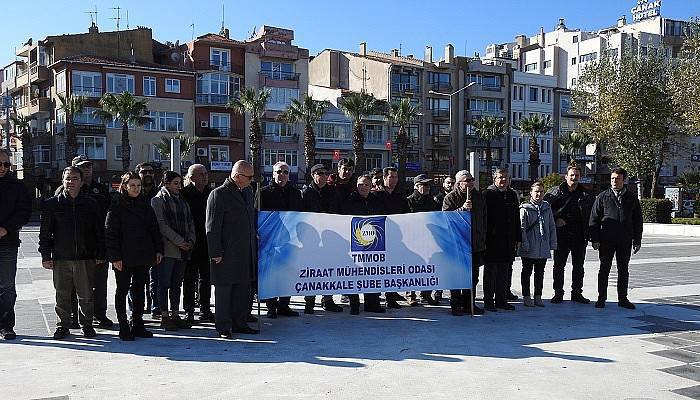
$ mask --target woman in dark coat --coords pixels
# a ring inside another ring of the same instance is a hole
[[[143,319],[145,278],[149,267],[162,261],[163,243],[154,211],[141,194],[141,178],[133,172],[127,172],[122,177],[118,196],[112,204],[106,218],[105,233],[107,258],[112,264],[115,273],[116,283],[115,305],[120,327],[119,336],[122,340],[133,341],[135,337],[152,337],[152,333],[145,329]],[[132,294],[133,310],[130,325],[127,319],[126,306],[126,298],[130,290]]]

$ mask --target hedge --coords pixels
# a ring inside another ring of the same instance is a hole
[[[673,218],[672,221],[673,224],[677,224],[696,225],[700,225],[700,218]]]
[[[667,199],[660,199],[646,198],[640,201],[644,223],[671,223],[672,221],[671,217],[672,207],[671,201]]]

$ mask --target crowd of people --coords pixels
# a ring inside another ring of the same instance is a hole
[[[611,187],[595,196],[579,184],[581,172],[577,165],[568,166],[564,183],[547,191],[540,181],[533,183],[528,197],[523,203],[511,187],[507,169],[495,169],[491,186],[479,191],[470,172],[463,170],[445,179],[438,195],[432,196],[432,179],[423,173],[413,178],[413,192],[408,193],[400,187],[398,170],[393,167],[372,170],[369,174],[355,174],[354,161],[342,158],[333,174],[322,163],[309,168],[313,180],[301,190],[289,181],[290,168],[282,161],[274,165],[271,183],[253,191],[253,165],[241,160],[234,164],[230,176],[219,186],[211,190],[205,166],[192,164],[184,178],[177,172],[166,170],[157,186],[152,165],[144,162],[122,176],[116,194],[110,195],[107,189],[92,179],[92,162],[81,155],[62,171],[62,186],[42,206],[39,245],[43,268],[52,270],[58,321],[53,337],[61,340],[78,328],[86,338],[96,336],[94,325],[106,329],[114,324],[107,316],[107,294],[108,264],[113,267],[116,289],[114,301],[121,339],[126,341],[153,336],[143,323],[146,312],[166,331],[185,329],[202,322],[214,323],[219,337],[230,338],[234,334],[257,334],[248,324],[258,320],[251,314],[256,290],[257,259],[256,211],[298,211],[350,215],[386,215],[434,211],[467,211],[471,213],[472,288],[450,288],[450,312],[456,316],[511,310],[518,297],[511,291],[514,260],[519,256],[522,261],[521,284],[524,307],[545,307],[542,295],[545,266],[553,254],[554,295],[549,302],[556,304],[563,302],[565,265],[571,253],[572,267],[571,301],[588,305],[589,300],[583,296],[584,258],[589,241],[599,253],[598,297],[594,307],[605,308],[612,257],[616,257],[618,273],[618,306],[630,309],[636,307],[627,299],[628,265],[631,254],[641,248],[642,218],[639,200],[625,188],[626,170],[618,168],[611,172]],[[25,186],[12,175],[8,154],[0,151],[0,336],[7,340],[15,338],[15,280],[20,230],[30,219],[31,202]],[[400,293],[380,293],[363,294],[364,312],[383,313],[387,308],[440,304],[443,300],[442,290]],[[263,299],[269,319],[300,316],[290,305],[290,297]],[[320,297],[320,307],[329,312],[345,311],[328,293]],[[360,313],[360,295],[341,296],[353,316]],[[483,268],[483,307],[476,304],[475,291]],[[313,314],[317,305],[315,296],[305,296],[304,314]],[[210,301],[213,284],[215,313]],[[534,271],[534,289],[529,288]]]

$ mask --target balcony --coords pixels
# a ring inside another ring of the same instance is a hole
[[[105,124],[98,124],[74,123],[73,128],[77,134],[88,135],[100,134],[105,135]]]
[[[441,120],[449,119],[450,115],[450,110],[448,109],[432,109],[431,111],[431,115],[432,115],[434,119],[443,119]]]
[[[3,94],[9,91],[10,92],[14,91],[17,86],[16,84],[16,80],[14,79],[8,79],[10,80],[3,81],[1,86],[2,92]]]
[[[276,71],[260,71],[259,74],[259,82],[260,86],[269,86],[289,88],[298,88],[300,75],[299,73],[295,73]]]
[[[30,78],[30,82],[34,83],[35,82],[40,82],[48,80],[49,76],[49,72],[46,65],[41,65],[36,62],[30,64],[29,70]]]
[[[501,91],[501,87],[500,83],[487,83],[485,82],[481,84],[482,90],[489,91]]]
[[[408,83],[392,83],[391,87],[392,93],[398,93],[408,95],[420,93],[421,88],[420,85]]]
[[[436,82],[430,84],[430,89],[436,92],[451,92],[453,89],[451,83],[445,82]]]
[[[212,59],[209,63],[209,67],[210,69],[224,72],[230,72],[231,70],[231,66],[230,62],[222,60],[218,60]]]
[[[39,137],[47,135],[49,133],[46,129],[42,128],[31,128],[31,133],[32,137]]]
[[[79,86],[72,86],[72,95],[76,96],[80,96],[90,98],[98,98],[102,97],[102,92],[103,92],[101,87]]]
[[[288,135],[269,134],[265,134],[264,137],[264,141],[267,142],[280,143],[284,142],[288,142],[292,143],[294,142],[298,142],[299,138],[299,136],[295,134],[290,136]]]
[[[31,115],[42,112],[51,112],[53,108],[52,105],[51,99],[47,97],[38,97],[40,98],[35,98],[31,100],[30,105],[29,112]]]
[[[20,69],[18,68],[17,72],[16,83],[16,89],[19,89],[25,86],[29,85],[29,72],[28,68],[24,67],[26,68]]]
[[[449,146],[451,143],[451,137],[446,135],[434,135],[436,136],[432,136],[432,143],[437,146]]]
[[[501,110],[467,110],[467,111],[472,117],[471,119],[475,119],[474,117],[485,116],[489,116],[499,118],[505,118],[505,112]]]
[[[210,127],[206,128],[202,127],[199,132],[199,136],[204,137],[219,137],[226,138],[230,137],[231,131],[230,127]]]
[[[238,98],[238,93],[233,95],[223,94],[196,94],[195,105],[218,105],[225,106],[229,101]]]

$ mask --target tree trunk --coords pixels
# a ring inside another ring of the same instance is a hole
[[[529,158],[528,162],[529,166],[530,181],[535,182],[538,178],[538,171],[541,160],[539,158],[539,149],[536,137],[530,137],[529,144]]]
[[[64,155],[67,165],[71,165],[72,159],[77,156],[77,137],[72,120],[72,115],[70,116],[66,116],[66,126],[64,127],[65,131],[65,137],[66,141],[65,148],[65,155]]]
[[[491,150],[490,141],[487,145],[486,150],[486,159],[485,161],[488,174],[491,175],[492,173],[492,154]],[[475,179],[477,179],[476,176]]]
[[[261,137],[260,133],[261,129],[259,123],[258,118],[255,117],[251,118],[250,135],[251,162],[253,166],[254,174],[254,179],[259,185],[261,187],[263,179],[262,168],[261,145]]]
[[[312,182],[311,168],[313,167],[315,160],[315,150],[316,144],[315,133],[312,125],[308,124],[305,126],[304,137],[304,150],[306,166],[305,179],[306,183],[309,184]]]
[[[128,125],[125,120],[122,127],[122,136],[121,140],[122,144],[122,167],[123,171],[130,171],[130,158],[131,160],[130,142],[128,129]],[[181,171],[174,171],[179,173]]]
[[[660,173],[660,171],[663,165],[665,155],[664,150],[665,140],[660,147],[659,154],[656,167],[652,175],[651,186],[651,198],[655,198],[656,190],[655,190],[658,184],[658,180]]]
[[[21,140],[23,152],[23,168],[25,176],[24,177],[25,181],[27,178],[27,171],[31,175],[35,166],[35,161],[33,156],[32,139],[31,135],[28,131],[24,131],[21,135]]]
[[[364,148],[364,133],[362,127],[361,122],[357,121],[353,127],[353,150],[355,162],[355,171],[361,174],[366,170]]]
[[[406,170],[407,157],[408,145],[408,139],[406,130],[405,126],[399,126],[396,139],[397,150],[398,172],[400,182],[405,182]]]

